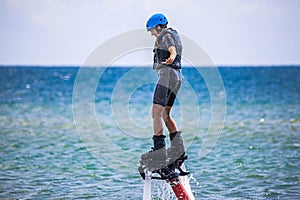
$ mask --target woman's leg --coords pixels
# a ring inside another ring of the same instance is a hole
[[[177,131],[177,128],[176,123],[173,118],[172,118],[170,114],[172,107],[170,106],[166,106],[163,111],[163,119],[166,126],[169,132],[169,133],[173,133]]]
[[[162,105],[156,104],[154,103],[152,107],[152,112],[153,124],[154,134],[155,136],[159,136],[163,134],[163,127],[162,118],[164,107]]]

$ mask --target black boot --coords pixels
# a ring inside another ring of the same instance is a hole
[[[167,152],[169,160],[169,163],[174,164],[176,168],[180,171],[180,175],[184,175],[182,176],[189,174],[188,172],[184,172],[181,168],[182,163],[187,159],[187,155],[185,155],[185,151],[183,141],[181,134],[181,131],[177,131],[173,133],[170,133],[171,146],[172,147],[168,148]]]
[[[166,166],[167,158],[166,146],[165,139],[166,136],[163,135],[157,136],[154,135],[153,137],[154,149],[154,154],[153,165],[154,165],[156,169],[160,169],[165,167]]]
[[[153,136],[153,140],[154,146],[150,152],[146,153],[141,155],[141,165],[142,165],[150,171],[155,171],[165,167],[166,165],[166,159],[167,161],[165,138],[167,136],[161,135],[159,136]]]
[[[180,131],[176,131],[178,132],[170,133],[169,138],[170,136],[171,145],[169,149],[168,147],[168,156],[169,158],[171,163],[175,162],[178,159],[183,155],[185,154],[185,152],[183,142],[182,136]]]
[[[158,136],[154,135],[152,139],[153,139],[154,149],[154,150],[165,149],[166,144],[165,141],[165,137],[167,136],[163,135]]]
[[[153,177],[151,178],[158,179],[167,180],[173,177],[178,176],[175,172],[175,163],[167,164],[168,157],[167,156],[165,140],[165,135],[160,135],[162,136],[153,136],[153,138],[154,146],[150,152],[143,154],[142,153],[139,169],[138,167],[139,172],[143,179],[145,179],[145,170],[150,171],[153,173],[159,174],[161,176],[159,177]]]

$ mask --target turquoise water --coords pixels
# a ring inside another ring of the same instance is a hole
[[[142,199],[143,183],[136,169],[140,154],[151,149],[151,100],[156,74],[149,68],[129,68],[119,67],[107,68],[103,71],[96,69],[90,69],[92,73],[103,72],[102,76],[95,87],[92,104],[88,100],[79,111],[74,110],[74,96],[79,73],[79,67],[0,67],[0,122],[1,126],[0,137],[0,199]],[[208,83],[195,68],[185,68],[183,72],[184,78],[183,87],[179,93],[180,99],[175,103],[173,114],[183,132],[189,158],[185,163],[191,174],[190,183],[196,199],[300,199],[300,80],[300,67],[281,66],[283,67],[223,67],[218,69],[223,81],[226,95],[226,114],[222,133],[213,149],[204,157],[199,157],[199,152],[203,143],[205,134],[210,126],[213,108],[212,98]],[[155,182],[153,188],[153,198],[175,199],[163,183]],[[90,77],[82,77],[86,82],[86,90],[80,91],[79,97],[89,90]],[[94,116],[86,111],[91,105],[94,109]],[[105,141],[100,136],[97,126],[101,128]],[[82,117],[82,121],[76,119],[76,112]]]

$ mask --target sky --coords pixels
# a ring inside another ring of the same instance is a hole
[[[217,65],[295,65],[300,64],[300,1],[294,0],[171,0],[84,0],[0,0],[0,65],[81,65],[93,50],[101,44],[116,35],[136,29],[145,28],[146,21],[153,14],[159,12],[165,14],[169,21],[169,25],[194,41],[202,47]],[[130,59],[126,59],[125,64],[130,65]],[[150,58],[153,52],[149,52]]]

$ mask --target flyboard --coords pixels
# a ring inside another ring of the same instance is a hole
[[[195,200],[193,195],[189,184],[189,180],[187,176],[190,173],[185,171],[185,167],[183,163],[187,158],[187,156],[183,155],[173,163],[160,169],[154,169],[151,165],[151,159],[147,156],[143,156],[144,154],[141,156],[140,164],[138,170],[140,174],[145,181],[144,183],[143,200],[152,200],[151,181],[155,179],[164,180],[170,185],[176,197],[181,200]],[[172,167],[169,166],[174,166],[176,170],[170,170]]]

